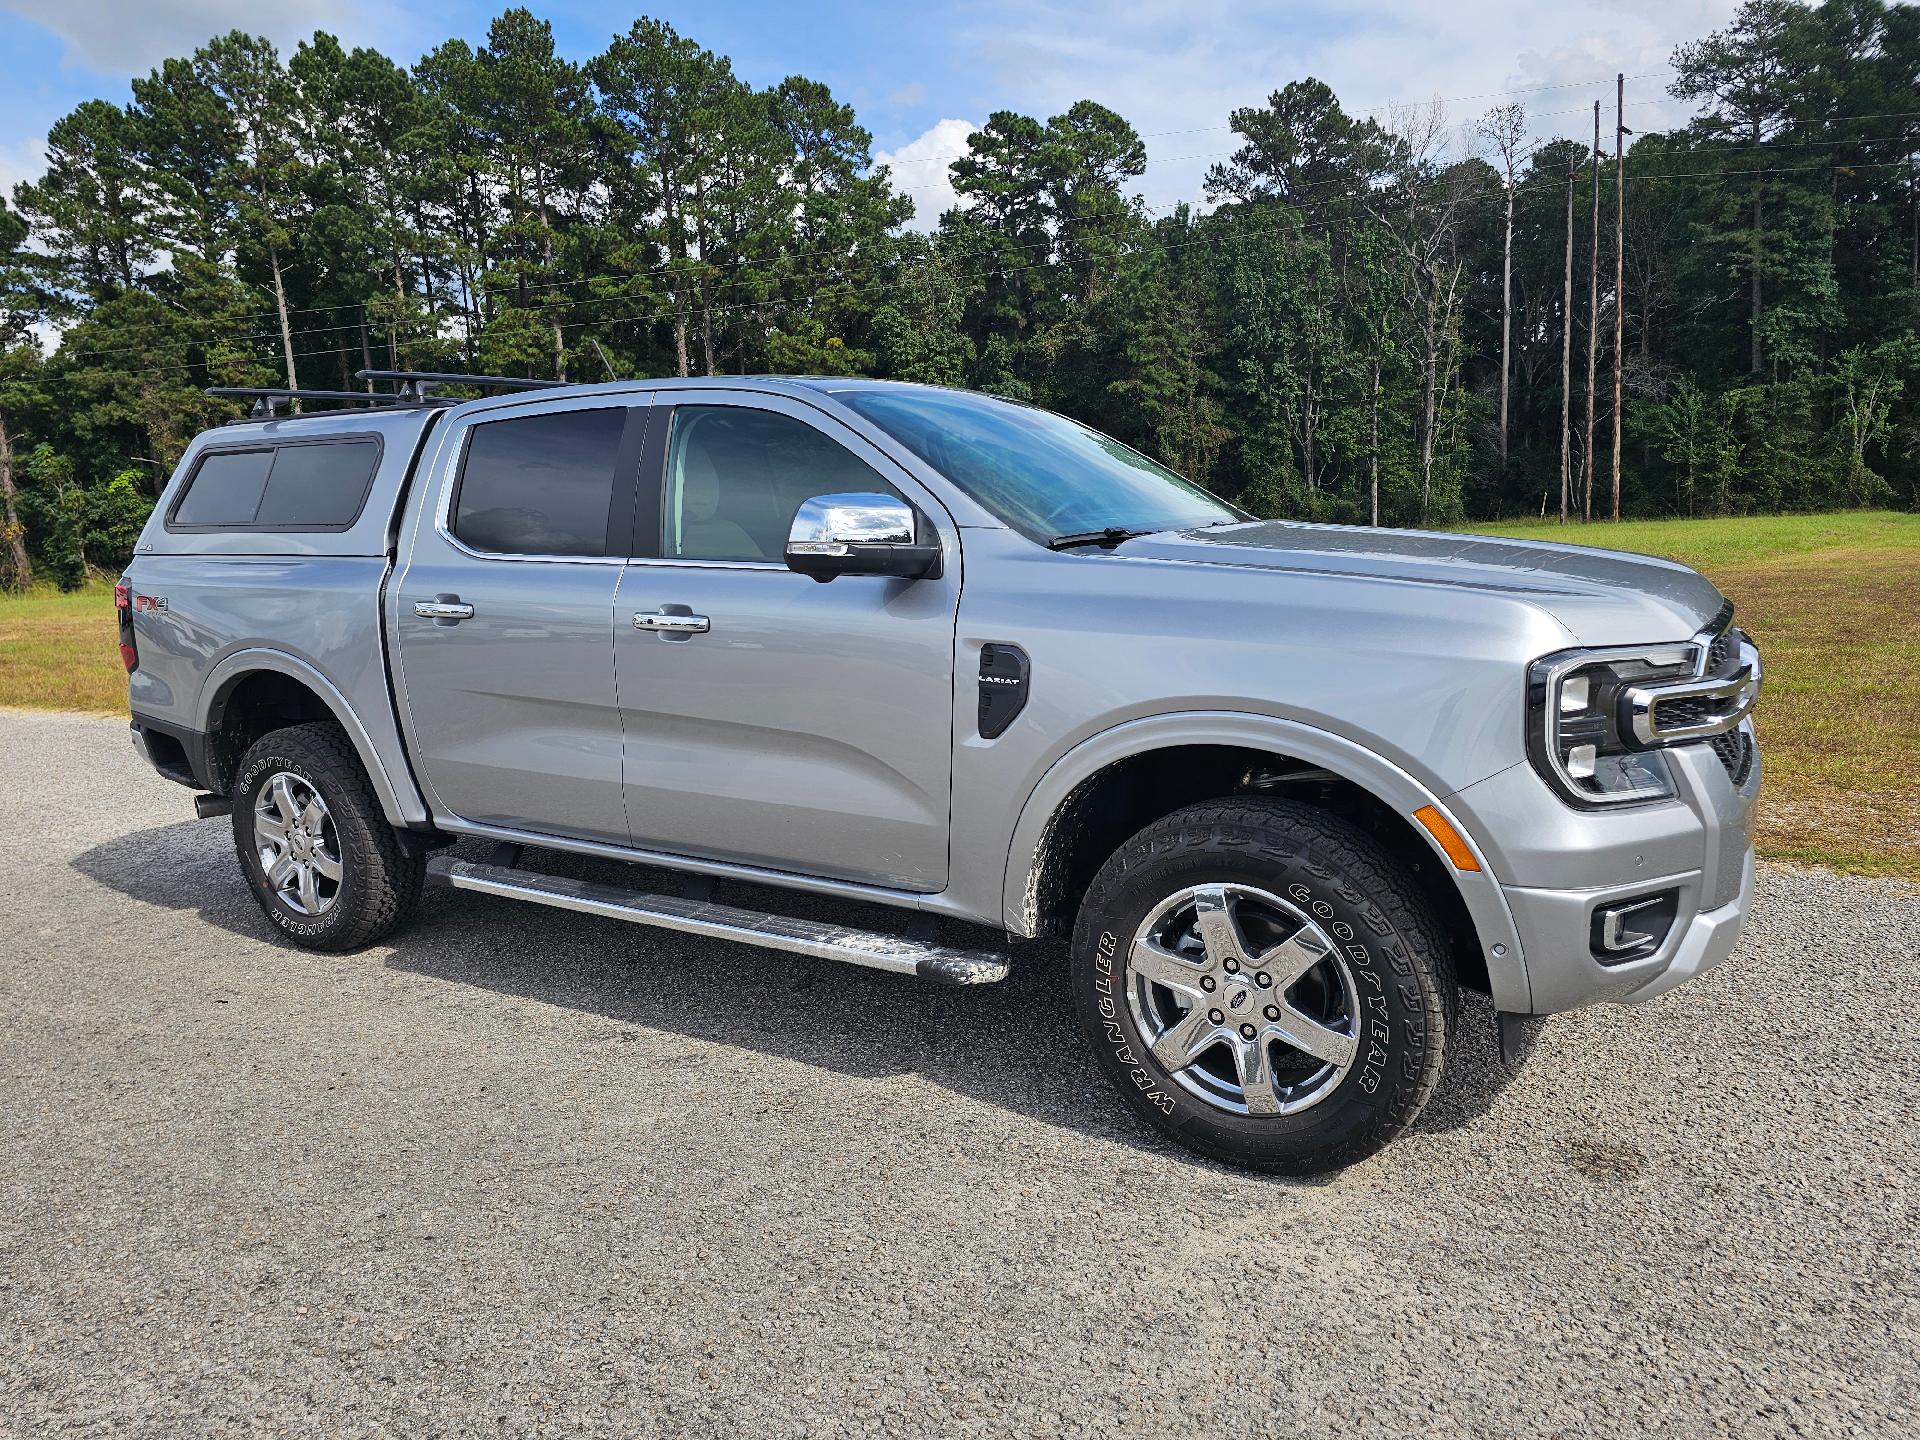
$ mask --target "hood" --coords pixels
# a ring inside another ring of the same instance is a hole
[[[1533,604],[1556,618],[1580,644],[1594,646],[1688,639],[1715,619],[1725,601],[1712,584],[1688,566],[1640,554],[1555,543],[1423,531],[1391,530],[1280,521],[1259,521],[1193,530],[1165,532],[1130,540],[1109,553],[1133,558],[1489,592]]]

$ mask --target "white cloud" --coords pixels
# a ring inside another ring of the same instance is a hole
[[[363,31],[357,0],[280,0],[266,7],[249,0],[0,0],[3,7],[45,27],[65,43],[64,63],[112,75],[144,75],[165,58],[188,54],[209,39],[237,28],[266,36],[288,47],[319,28],[341,33]]]
[[[1401,0],[1332,0],[1310,7],[1282,0],[992,0],[972,22],[964,44],[1015,107],[1044,118],[1085,96],[1117,110],[1145,136],[1151,164],[1139,190],[1156,208],[1199,199],[1206,169],[1236,147],[1226,117],[1234,107],[1262,105],[1273,90],[1310,74],[1328,83],[1349,110],[1387,116],[1388,106],[1446,100],[1447,123],[1462,128],[1509,95],[1527,108],[1536,138],[1590,133],[1592,100],[1603,99],[1609,137],[1615,72],[1642,77],[1629,82],[1627,124],[1642,132],[1678,123],[1689,111],[1664,95],[1672,47],[1725,23],[1737,0],[1603,0],[1588,9],[1539,5],[1536,0],[1460,0],[1456,3],[1410,5]]]
[[[941,119],[919,136],[895,149],[875,151],[873,163],[890,167],[895,187],[910,194],[917,209],[910,228],[929,232],[936,227],[941,213],[962,202],[952,187],[949,169],[952,159],[967,152],[967,136],[980,128],[977,123],[959,119]]]
[[[0,143],[0,195],[4,195],[11,207],[14,187],[21,182],[38,180],[46,168],[45,137],[36,138],[10,143]]]

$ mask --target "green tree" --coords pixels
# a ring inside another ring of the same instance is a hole
[[[9,416],[18,409],[20,375],[38,370],[38,352],[29,344],[27,326],[33,313],[23,247],[29,233],[26,223],[8,208],[5,198],[0,195],[0,563],[4,563],[0,586],[12,590],[26,589],[33,581],[32,569],[27,549],[25,527],[18,512],[14,454]]]
[[[215,187],[228,219],[227,243],[243,265],[249,256],[264,256],[277,318],[287,387],[299,387],[284,262],[302,225],[308,119],[298,90],[271,43],[235,30],[201,48],[194,56],[195,76],[223,113],[226,144]]]
[[[47,142],[47,169],[39,181],[16,187],[16,203],[53,265],[69,311],[106,300],[141,283],[154,258],[154,242],[147,217],[149,208],[148,181],[136,157],[135,117],[125,109],[102,100],[88,100],[50,127]]]

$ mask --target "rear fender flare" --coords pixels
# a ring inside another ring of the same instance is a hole
[[[411,776],[402,769],[397,781],[386,766],[366,728],[346,698],[330,680],[313,665],[287,652],[256,646],[228,654],[209,673],[201,689],[202,702],[198,715],[199,728],[210,736],[218,726],[230,694],[246,676],[263,671],[276,672],[299,682],[319,697],[345,731],[368,776],[388,822],[402,828],[426,822],[429,814]]]

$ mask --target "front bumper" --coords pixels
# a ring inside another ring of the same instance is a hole
[[[1726,959],[1739,937],[1753,894],[1752,817],[1761,778],[1758,752],[1738,786],[1710,748],[1695,744],[1667,752],[1678,794],[1673,801],[1614,812],[1572,811],[1551,794],[1528,765],[1516,767],[1460,792],[1449,802],[1470,808],[1501,886],[1521,953],[1529,998],[1523,1013],[1543,1015],[1595,1003],[1637,1003],[1668,991]],[[1669,892],[1677,898],[1673,921],[1656,947],[1625,961],[1603,959],[1594,942],[1596,911]]]

